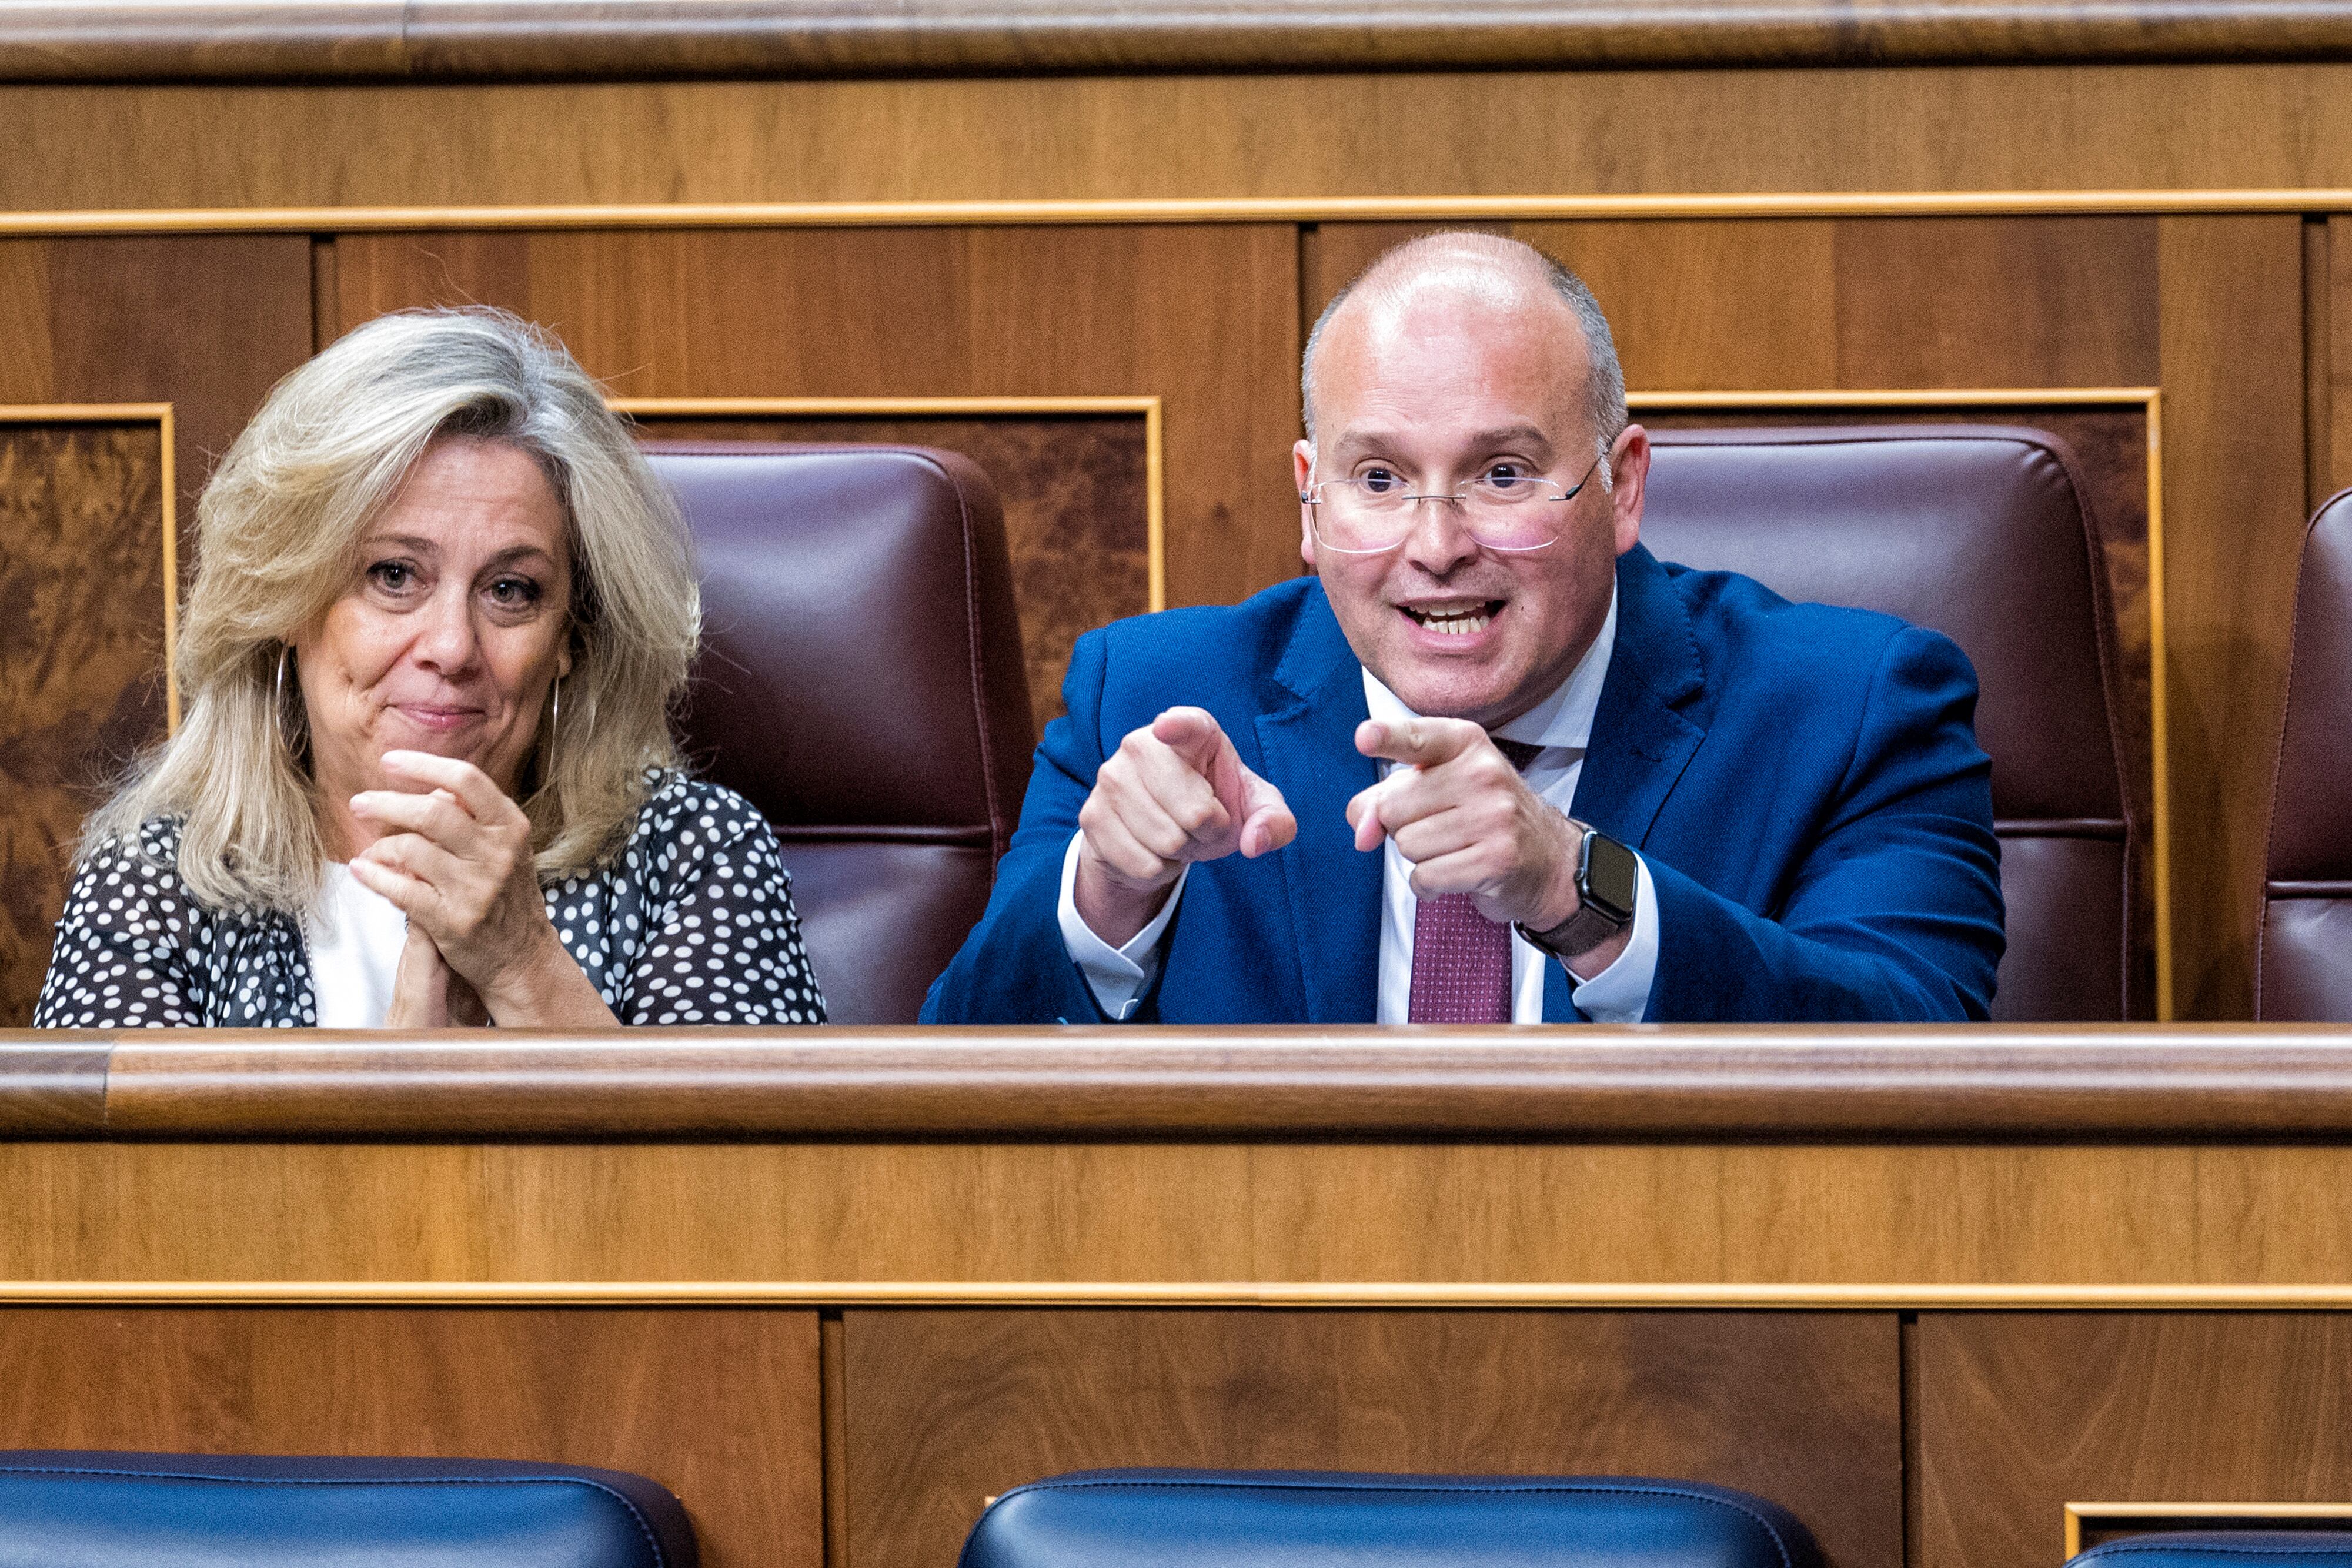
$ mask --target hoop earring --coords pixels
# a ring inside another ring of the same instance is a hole
[[[287,671],[293,653],[290,644],[281,643],[281,653],[277,662],[273,693],[273,727],[281,747],[290,752],[291,748],[287,733],[283,699]]]
[[[558,675],[552,684],[549,723],[548,751],[551,761],[554,754],[560,731],[562,675]]]

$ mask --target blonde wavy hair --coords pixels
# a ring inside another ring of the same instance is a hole
[[[144,823],[181,818],[178,872],[197,900],[218,908],[299,914],[318,894],[328,850],[308,758],[307,723],[297,682],[279,678],[289,641],[352,586],[365,533],[433,439],[453,435],[508,444],[532,455],[546,473],[563,508],[572,562],[570,674],[562,680],[561,736],[542,714],[538,745],[517,786],[542,882],[590,872],[619,851],[648,791],[649,771],[678,765],[669,719],[700,634],[700,601],[683,517],[593,381],[558,342],[507,311],[480,308],[407,310],[362,325],[280,382],[218,466],[197,506],[198,571],[183,616],[175,664],[185,719],[85,827],[83,853],[110,841],[136,846]]]

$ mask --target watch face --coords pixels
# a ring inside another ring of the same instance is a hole
[[[1633,852],[1612,839],[1596,832],[1589,837],[1580,895],[1621,924],[1632,920],[1638,899],[1639,873],[1638,860]]]

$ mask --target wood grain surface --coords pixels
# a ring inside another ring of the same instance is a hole
[[[84,814],[134,753],[163,730],[163,454],[156,422],[30,423],[0,420],[0,1024],[29,1022],[66,887],[68,862]],[[192,540],[195,491],[273,382],[309,353],[309,244],[300,235],[0,240],[0,405],[171,403],[181,546]]]
[[[475,300],[504,305],[546,325],[619,396],[648,397],[1160,395],[1164,400],[1168,598],[1171,603],[1228,602],[1299,569],[1297,508],[1289,489],[1288,448],[1297,433],[1296,230],[1283,225],[1124,227],[957,230],[622,232],[343,236],[335,243],[342,327],[404,305]],[[1061,670],[1032,688],[1059,691]]]
[[[18,1036],[33,1062],[69,1047],[104,1057],[104,1131],[143,1138],[619,1138],[1062,1135],[1124,1138],[1475,1137],[1503,1134],[1575,1139],[2048,1137],[2196,1140],[2352,1133],[2352,1047],[2342,1030],[2273,1024],[2228,1032],[2083,1026],[2027,1030],[1984,1026],[1811,1031],[1802,1028],[1345,1030],[1064,1029],[1046,1034],[1006,1029],[635,1030],[620,1036],[569,1038],[533,1030],[390,1036],[373,1031],[66,1031]],[[47,1079],[0,1077],[0,1131],[32,1132],[46,1124]]]
[[[0,417],[0,1026],[29,1024],[48,960],[83,818],[133,757],[162,732],[166,585],[163,529],[164,453],[158,422],[24,423]]]
[[[784,0],[668,0],[656,14],[580,0],[469,4],[457,0],[252,0],[227,5],[156,0],[129,7],[74,0],[30,0],[0,39],[0,80],[469,78],[803,74],[823,76],[1526,66],[1594,67],[1937,62],[2339,58],[2352,45],[2352,6],[2335,2],[2259,7],[2086,0],[2052,5],[1990,0],[1958,6],[1899,0],[1839,5],[1827,0],[1658,0],[1611,5],[1483,3],[1434,11],[1407,0],[1283,0],[1269,5],[1216,0],[1176,9],[1066,0],[990,0],[985,5],[846,0],[814,5]]]
[[[274,382],[310,354],[310,242],[301,235],[192,236],[150,235],[0,241],[0,404],[171,402],[177,442],[174,463],[184,547],[193,538],[195,498],[217,455],[226,450]],[[193,569],[193,551],[182,549],[183,570]]]
[[[1354,1312],[858,1311],[844,1314],[847,1568],[950,1562],[986,1497],[1055,1472],[1100,1467],[1147,1466],[1478,1473],[1662,1475],[1750,1489],[1790,1507],[1815,1534],[1833,1568],[1895,1568],[1902,1552],[1896,1329],[1893,1315]]]
[[[0,1136],[66,1136],[103,1132],[108,1051],[103,1044],[86,1037],[51,1038],[21,1035],[0,1043]]]
[[[1642,1286],[1768,1286],[1995,1291],[2016,1286],[2085,1301],[2111,1286],[2141,1295],[2289,1287],[2352,1291],[2352,1149],[2338,1142],[2073,1145],[2037,1143],[1310,1139],[1280,1143],[820,1138],[707,1143],[11,1142],[0,1145],[0,1281],[637,1282],[793,1285],[786,1299],[825,1301],[826,1282],[925,1290],[967,1284],[1019,1300],[1024,1286],[1201,1286],[1211,1299],[1253,1301],[1255,1284],[1359,1287],[1597,1286],[1643,1298]]]
[[[648,1475],[681,1496],[709,1568],[822,1568],[816,1313],[807,1311],[665,1310],[277,1310],[0,1308],[0,1448],[507,1458],[608,1467]]]
[[[2291,218],[2169,218],[2159,221],[2158,308],[2167,426],[2166,515],[2169,747],[2176,929],[2193,936],[2176,950],[2175,998],[2179,1017],[2210,1019],[2246,1016],[2252,1011],[2252,956],[2263,871],[2269,793],[2284,696],[2294,578],[2305,519],[2302,226]]]
[[[1825,69],[1428,72],[1408,78],[1369,73],[539,84],[23,86],[0,96],[0,211],[794,202],[1631,193],[2331,190],[2352,189],[2352,63],[2211,65]]]
[[[648,438],[906,444],[944,448],[973,459],[994,484],[1003,508],[1034,717],[1039,732],[1064,711],[1060,687],[1076,639],[1087,631],[1149,610],[1148,456],[1144,415],[1013,413],[970,416],[924,414],[888,418],[823,415],[704,418],[640,413],[635,422]]]
[[[2341,1314],[1922,1314],[1917,1326],[1917,1376],[1913,1394],[1921,1498],[1920,1546],[1912,1568],[2023,1568],[2061,1560],[2064,1502],[2082,1500],[2336,1502],[2352,1494],[2352,1431],[2342,1418],[2352,1366],[2352,1319]]]

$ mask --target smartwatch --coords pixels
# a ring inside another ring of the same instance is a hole
[[[1540,932],[1515,923],[1517,930],[1533,946],[1560,959],[1578,957],[1611,939],[1631,924],[1638,903],[1639,861],[1633,851],[1585,824],[1570,822],[1581,831],[1575,879],[1580,907],[1564,923]]]

